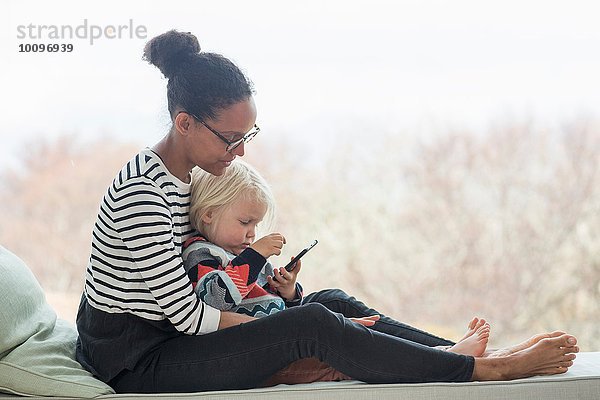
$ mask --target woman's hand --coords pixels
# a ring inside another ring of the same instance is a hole
[[[298,260],[293,271],[287,271],[284,267],[276,268],[273,270],[274,276],[268,276],[267,280],[272,289],[277,290],[281,297],[282,297],[288,301],[294,300],[296,296],[296,284],[297,276],[301,269],[301,260]]]
[[[380,316],[378,315],[374,315],[365,317],[347,318],[352,321],[360,324],[367,327],[373,326],[380,318]]]
[[[227,328],[238,325],[258,319],[253,317],[243,314],[233,312],[221,311],[220,319],[218,329],[219,330]]]
[[[283,246],[286,242],[285,238],[282,234],[278,233],[272,233],[261,238],[249,246],[251,248],[260,254],[266,259],[273,255],[280,255]]]

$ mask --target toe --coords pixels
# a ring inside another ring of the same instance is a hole
[[[561,331],[555,331],[550,333],[549,332],[549,337],[558,337],[566,334],[565,332]]]
[[[475,317],[469,322],[468,327],[469,331],[470,330],[474,329],[476,325],[479,320],[477,317]]]

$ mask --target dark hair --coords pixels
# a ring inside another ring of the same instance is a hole
[[[172,118],[178,108],[191,112],[201,118],[215,118],[219,111],[236,103],[247,100],[253,93],[253,84],[234,63],[220,54],[202,52],[198,40],[193,34],[171,30],[150,40],[145,46],[143,59],[159,68],[168,80],[167,90],[168,108]]]

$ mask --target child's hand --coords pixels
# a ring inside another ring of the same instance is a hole
[[[266,236],[265,236],[248,246],[260,254],[266,259],[273,255],[277,255],[281,254],[281,250],[283,246],[286,242],[284,236],[279,233],[272,233]]]
[[[273,270],[274,276],[268,276],[267,280],[271,287],[279,293],[285,300],[291,301],[295,299],[296,295],[296,282],[297,276],[301,269],[301,260],[298,260],[293,271],[287,271],[284,267],[276,268]]]

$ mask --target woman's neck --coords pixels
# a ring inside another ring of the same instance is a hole
[[[185,183],[190,183],[190,172],[194,165],[187,165],[184,154],[178,150],[173,140],[172,135],[169,134],[151,148],[161,159],[171,174],[178,178],[180,180]]]

